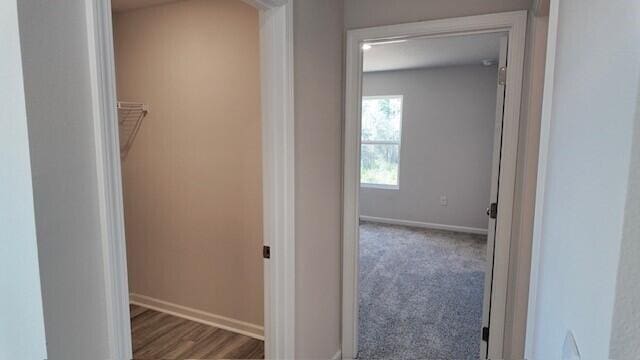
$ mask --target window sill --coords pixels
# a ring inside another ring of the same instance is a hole
[[[369,184],[361,183],[360,186],[362,188],[376,189],[383,190],[399,190],[399,185],[394,185],[374,184]]]

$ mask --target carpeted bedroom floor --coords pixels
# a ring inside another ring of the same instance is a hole
[[[485,262],[486,236],[417,228],[361,222],[360,228],[359,315],[359,359],[475,359],[479,357]]]

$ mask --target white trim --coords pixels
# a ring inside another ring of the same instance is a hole
[[[364,221],[380,223],[394,225],[398,225],[439,230],[443,230],[455,232],[474,234],[485,235],[488,233],[487,229],[443,224],[431,223],[417,221],[388,218],[360,215],[360,220]]]
[[[265,358],[282,359],[295,358],[295,301],[294,170],[293,55],[293,23],[292,0],[245,0],[260,10],[261,71],[262,77],[263,179],[264,242],[272,247],[272,258],[265,262]],[[105,292],[110,352],[113,359],[127,359],[132,357],[126,258],[125,250],[123,205],[116,107],[114,52],[112,35],[111,6],[109,1],[88,0],[86,10],[96,151],[98,190],[104,259]]]
[[[403,95],[398,94],[394,95],[390,94],[391,95],[373,95],[369,96],[367,95],[363,95],[362,98],[363,100],[367,99],[367,100],[386,99],[401,99],[402,102],[403,98]]]
[[[360,142],[362,143],[360,144],[371,145],[400,145],[400,141],[379,140],[365,140]]]
[[[126,250],[124,234],[124,212],[123,208],[120,160],[120,150],[118,137],[115,80],[115,63],[113,50],[112,25],[110,1],[90,0],[86,6],[89,58],[90,66],[95,147],[101,234],[105,283],[105,295],[110,351],[114,359],[127,359],[132,357],[131,332],[129,314]]]
[[[342,359],[341,350],[338,350],[333,356],[331,359],[332,360],[340,360]]]
[[[537,302],[537,289],[540,265],[540,248],[542,240],[542,225],[544,221],[544,205],[547,174],[547,167],[550,138],[551,119],[552,115],[555,71],[555,63],[557,47],[559,0],[551,0],[549,12],[549,20],[547,36],[547,44],[543,96],[541,115],[540,136],[535,206],[533,233],[531,255],[531,267],[529,284],[525,346],[525,358],[534,359],[533,351],[535,343],[535,325]]]
[[[265,293],[265,353],[267,358],[276,359],[293,359],[295,355],[295,252],[294,153],[295,149],[294,133],[293,52],[293,38],[292,3],[260,12],[261,62],[261,71],[263,178],[263,192],[264,244],[271,247],[271,259],[265,261],[264,271]]]
[[[267,10],[279,7],[285,5],[287,2],[287,0],[241,0],[244,2],[254,7],[259,10]]]
[[[264,340],[264,327],[262,326],[239,320],[172,303],[143,295],[131,293],[129,302],[133,304],[175,316],[196,322],[226,330],[251,337],[260,340]]]
[[[504,338],[513,335],[504,333],[512,216],[513,212],[518,141],[527,11],[501,13],[455,18],[351,30],[347,33],[346,63],[344,171],[343,238],[343,291],[342,322],[342,353],[346,358],[354,357],[357,349],[357,272],[359,200],[360,138],[360,109],[362,66],[362,52],[360,44],[366,41],[400,39],[420,36],[439,37],[457,34],[508,32],[509,46],[503,132],[498,213],[496,229],[496,243],[492,300],[490,319],[491,324],[489,350],[489,358],[502,358]]]
[[[361,188],[373,189],[384,190],[399,190],[399,185],[394,185],[378,184],[366,183],[362,183],[360,184]]]
[[[360,145],[394,145],[398,146],[398,159],[397,180],[397,184],[387,184],[365,183],[360,183],[360,186],[366,188],[392,190],[399,190],[400,186],[400,170],[401,162],[402,140],[403,112],[404,113],[404,95],[376,95],[374,96],[362,96],[361,103],[365,100],[388,99],[399,99],[401,104],[400,109],[400,125],[399,130],[400,139],[397,141],[375,140],[370,140],[360,141]],[[361,140],[362,135],[360,129],[359,136]],[[361,165],[359,171],[361,171]]]

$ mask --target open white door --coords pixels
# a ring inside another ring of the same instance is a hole
[[[483,310],[481,336],[482,336],[481,347],[481,358],[484,359],[488,357],[490,325],[491,297],[494,274],[495,237],[496,233],[497,213],[498,196],[499,190],[500,158],[502,142],[504,105],[506,84],[505,83],[507,62],[508,38],[506,34],[500,38],[500,51],[498,65],[497,94],[496,101],[496,115],[492,164],[490,197],[487,212],[489,219],[488,225],[487,248],[487,266],[485,274],[485,279],[483,303]]]

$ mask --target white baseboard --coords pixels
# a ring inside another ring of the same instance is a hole
[[[475,234],[487,235],[488,232],[487,229],[469,227],[450,225],[438,224],[407,220],[394,219],[361,215],[360,216],[360,220],[387,224],[408,226],[433,229]]]
[[[342,358],[341,350],[338,350],[333,356],[331,359],[332,360],[341,360]]]
[[[264,340],[264,327],[246,322],[194,309],[142,295],[132,293],[130,296],[130,303],[175,316],[207,325],[213,326],[219,328],[261,340]]]

